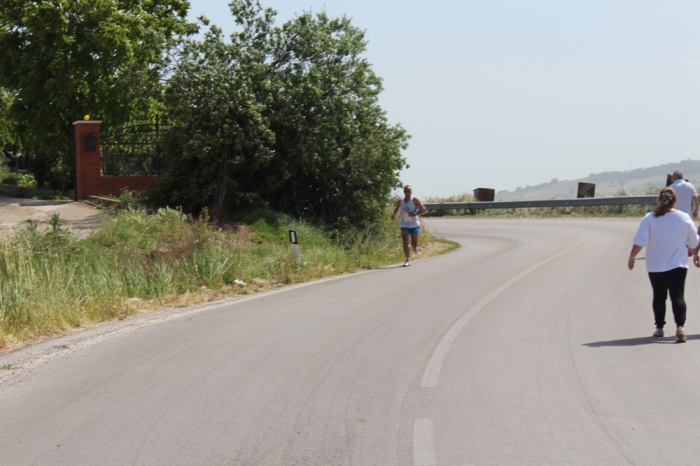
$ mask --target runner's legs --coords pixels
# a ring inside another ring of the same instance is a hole
[[[414,251],[417,250],[418,246],[419,235],[417,232],[416,234],[412,234],[410,235],[411,239],[411,244]]]
[[[409,236],[410,234],[408,230],[406,230],[402,229],[401,231],[403,246],[404,253],[407,260],[410,259],[409,240]]]

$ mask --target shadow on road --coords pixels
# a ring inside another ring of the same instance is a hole
[[[603,341],[583,344],[583,346],[594,347],[598,347],[619,346],[623,347],[656,344],[676,344],[675,334],[667,337],[657,338],[651,336],[617,340]],[[700,334],[696,335],[687,335],[687,340],[700,340]]]

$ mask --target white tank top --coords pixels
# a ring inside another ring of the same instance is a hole
[[[419,220],[417,216],[412,217],[407,214],[410,212],[416,213],[420,207],[414,204],[414,198],[412,197],[406,202],[404,198],[401,198],[401,203],[400,212],[401,210],[400,227],[403,228],[414,228],[420,226]]]

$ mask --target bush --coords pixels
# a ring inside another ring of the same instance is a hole
[[[5,175],[2,179],[2,183],[5,184],[23,187],[32,188],[36,188],[36,180],[32,174],[10,173],[9,175]]]

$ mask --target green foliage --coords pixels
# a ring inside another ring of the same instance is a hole
[[[170,170],[161,184],[168,203],[172,205],[182,205],[186,210],[195,212],[207,205],[213,205],[212,213],[216,218],[220,215],[223,200],[228,196],[235,205],[254,204],[258,196],[254,174],[268,166],[272,156],[271,144],[274,137],[266,120],[264,97],[269,81],[266,77],[269,67],[265,60],[268,55],[271,20],[267,17],[258,19],[249,7],[237,17],[238,23],[244,26],[243,32],[232,35],[232,44],[225,44],[220,29],[213,27],[206,33],[203,41],[187,41],[182,48],[166,94],[167,117],[171,123],[171,130],[166,134],[165,149],[170,157]]]
[[[327,229],[313,225],[307,221],[296,219],[294,217],[267,209],[257,209],[247,212],[240,220],[245,224],[249,224],[256,234],[252,239],[257,242],[267,242],[285,245],[289,245],[289,230],[295,230],[299,238],[303,238],[303,244],[306,246],[328,246],[330,235]]]
[[[11,146],[17,147],[19,143],[19,138],[17,132],[17,124],[10,114],[10,110],[14,100],[14,97],[11,92],[4,88],[0,87],[0,151]],[[5,159],[4,154],[0,154],[0,163]]]
[[[268,198],[272,205],[285,211],[334,223],[348,222],[358,226],[374,223],[383,214],[391,190],[401,184],[396,174],[406,165],[400,152],[407,147],[408,135],[401,127],[388,124],[385,113],[376,101],[382,89],[381,79],[374,74],[369,63],[362,56],[366,46],[363,32],[352,25],[348,18],[330,18],[322,12],[314,16],[305,13],[286,23],[281,30],[284,43],[281,53],[288,60],[279,66],[279,81],[282,91],[277,93],[271,123],[276,137],[273,164],[265,174],[264,185],[269,187]]]
[[[11,176],[4,176],[1,181],[3,184],[12,185],[17,185],[17,180],[15,177]]]
[[[3,184],[7,184],[14,185],[22,187],[35,188],[36,186],[36,180],[32,174],[8,173],[4,174],[0,180]]]
[[[109,124],[118,123],[147,111],[159,93],[159,78],[163,64],[163,53],[179,35],[194,31],[193,26],[186,23],[185,18],[189,4],[186,0],[167,0],[162,2],[115,0],[58,0],[54,1],[0,0],[0,86],[11,91],[14,97],[10,107],[10,117],[18,124],[26,152],[30,151],[29,161],[41,187],[47,184],[64,190],[69,188],[72,168],[71,149],[71,123],[88,114]]]
[[[118,198],[124,208],[136,209],[144,206],[145,200],[142,192],[132,191],[127,188],[123,188]]]
[[[475,200],[474,196],[468,192],[464,192],[458,194],[447,197],[439,197],[437,196],[427,197],[422,201],[425,203],[436,203],[443,204],[447,203],[466,202],[474,202]]]
[[[440,204],[440,208],[437,210],[426,212],[427,216],[435,216],[440,217],[444,216],[455,215],[455,210],[447,209],[444,204],[460,202],[474,202],[475,200],[474,196],[466,191],[458,194],[447,197],[430,196],[423,199],[423,203],[433,203]],[[463,209],[466,210],[465,214],[472,215],[475,213],[474,209]]]
[[[225,207],[230,213],[265,205],[292,214],[336,224],[360,225],[374,222],[383,214],[391,189],[399,186],[398,173],[406,164],[400,152],[407,147],[408,135],[400,126],[388,125],[384,112],[376,102],[382,84],[362,55],[366,45],[362,31],[354,27],[347,18],[330,19],[325,13],[299,15],[280,27],[274,25],[275,12],[250,1],[235,0],[229,5],[240,29],[227,43],[218,27],[211,27],[202,41],[188,40],[181,50],[166,93],[167,116],[172,125],[164,143],[171,158],[169,171],[152,197],[161,204],[180,205],[192,213],[210,204],[215,220]]]

